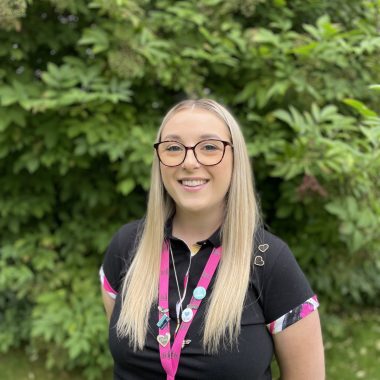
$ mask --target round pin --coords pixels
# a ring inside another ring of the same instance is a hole
[[[206,295],[206,289],[203,287],[199,286],[194,289],[193,294],[194,298],[198,300],[202,300]]]
[[[188,308],[187,308],[183,310],[181,316],[183,322],[187,322],[191,321],[193,317],[193,313],[192,309]]]

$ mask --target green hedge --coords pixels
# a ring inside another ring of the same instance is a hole
[[[288,241],[309,277],[326,310],[331,312],[379,305],[380,227],[380,140],[378,56],[380,52],[379,21],[379,1],[340,0],[329,2],[272,0],[135,1],[125,0],[58,0],[44,1],[0,0],[0,217],[1,237],[0,266],[0,352],[25,344],[30,352],[47,353],[48,365],[60,368],[83,368],[88,378],[96,378],[111,363],[107,346],[107,327],[100,299],[97,272],[104,251],[112,235],[121,224],[144,214],[154,135],[164,113],[177,101],[190,97],[212,97],[229,106],[243,126],[253,164],[265,219],[274,231]]]

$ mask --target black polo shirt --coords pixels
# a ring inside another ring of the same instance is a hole
[[[203,325],[206,300],[212,291],[215,275],[211,282],[207,294],[190,326],[186,339],[190,339],[191,343],[182,350],[176,380],[232,380],[266,380],[271,379],[270,365],[273,355],[273,342],[271,332],[275,324],[278,331],[299,320],[311,304],[304,303],[312,298],[314,294],[287,245],[281,240],[263,229],[259,229],[255,238],[255,256],[259,256],[252,272],[241,322],[241,331],[237,347],[223,348],[215,355],[206,354],[202,347]],[[121,307],[121,299],[120,294],[123,277],[133,257],[137,240],[142,224],[141,220],[124,225],[114,236],[106,252],[102,267],[102,280],[106,279],[108,284],[116,295],[114,310],[111,319],[109,331],[109,343],[114,362],[114,380],[151,380],[166,379],[166,375],[161,365],[159,354],[159,345],[157,341],[158,329],[156,325],[158,318],[157,305],[153,306],[150,314],[146,345],[142,351],[134,352],[130,347],[126,338],[118,339],[115,326],[119,316]],[[212,250],[221,244],[220,229],[207,239],[198,243],[201,247],[199,251],[192,259],[187,293],[183,306],[188,304]],[[189,264],[190,252],[185,242],[171,235],[171,225],[169,221],[165,230],[166,237],[170,239],[181,293],[183,289],[183,280]],[[172,262],[170,258],[169,300],[171,336],[173,337],[176,324],[176,314],[175,305],[179,298]],[[225,289],[231,296],[235,296],[230,289]],[[261,245],[261,252],[256,248]]]

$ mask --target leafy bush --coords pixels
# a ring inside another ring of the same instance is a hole
[[[379,154],[380,132],[377,84],[380,80],[377,68],[380,40],[378,36],[378,1],[339,0],[334,2],[241,0],[168,1],[84,0],[16,1],[0,0],[0,56],[3,62],[0,71],[0,213],[1,240],[0,269],[0,351],[27,344],[30,352],[46,353],[48,365],[60,368],[83,368],[88,378],[97,378],[110,364],[106,335],[107,329],[99,295],[97,272],[104,251],[114,231],[122,224],[144,213],[155,132],[165,111],[177,101],[187,97],[212,97],[229,105],[243,126],[253,161],[257,184],[266,220],[273,230],[289,242],[327,310],[334,311],[356,307],[378,305],[380,258]]]

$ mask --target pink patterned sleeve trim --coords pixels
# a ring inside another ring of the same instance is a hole
[[[104,289],[111,298],[114,299],[116,298],[117,293],[112,287],[108,281],[106,277],[102,266],[99,271],[100,281]]]
[[[313,296],[300,305],[291,310],[271,323],[267,324],[267,329],[268,327],[270,333],[274,334],[278,333],[282,331],[286,328],[298,321],[307,316],[319,307],[319,303],[316,295]]]

